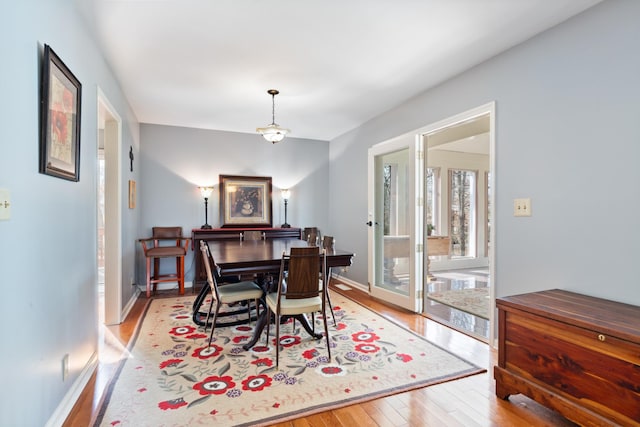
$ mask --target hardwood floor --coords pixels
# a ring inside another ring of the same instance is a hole
[[[426,337],[438,345],[487,369],[486,373],[337,409],[274,425],[281,427],[290,426],[387,426],[391,427],[418,426],[569,426],[575,425],[556,413],[521,395],[512,396],[508,402],[496,398],[493,377],[493,366],[497,361],[497,353],[484,343],[426,318],[395,307],[389,306],[356,289],[345,291],[335,288],[332,281],[332,289],[364,304],[386,317]],[[134,332],[147,300],[143,295],[134,306],[125,322],[118,326],[104,327],[104,341],[101,345],[99,366],[63,426],[89,426],[97,413],[106,385],[117,369],[120,355]]]

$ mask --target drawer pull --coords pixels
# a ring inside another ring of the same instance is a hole
[[[602,342],[604,342],[606,338],[605,335],[601,334],[598,335],[598,340]]]

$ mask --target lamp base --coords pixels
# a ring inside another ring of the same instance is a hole
[[[283,224],[282,223],[281,228],[291,228],[291,225],[287,223]]]
[[[203,225],[199,228],[202,229],[212,229],[212,226],[208,224],[204,224],[206,225]]]

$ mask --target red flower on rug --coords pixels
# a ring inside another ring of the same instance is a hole
[[[201,339],[207,338],[207,336],[206,334],[196,333],[197,334],[192,334],[185,337],[185,338],[190,339],[196,340]]]
[[[175,399],[161,402],[158,405],[160,409],[165,410],[174,410],[187,405],[187,401],[186,403],[183,398],[177,398],[179,399]]]
[[[174,367],[178,366],[182,361],[183,363],[183,359],[170,359],[160,363],[159,368],[162,369],[166,368],[167,367]]]
[[[256,359],[250,363],[259,367],[266,366],[266,367],[270,367],[273,365],[273,361],[271,359],[267,358],[259,358],[261,359]]]
[[[398,353],[396,356],[397,358],[398,359],[406,363],[413,360],[412,356],[411,356],[407,354]]]
[[[374,353],[379,351],[380,347],[377,346],[372,344],[359,344],[355,346],[355,350],[362,353]]]
[[[370,343],[374,341],[379,340],[379,336],[373,333],[364,331],[363,331],[352,334],[352,337],[353,341],[360,342],[366,342]]]
[[[338,323],[336,327],[336,330],[342,330],[347,328],[347,325],[344,323]]]
[[[196,384],[193,387],[194,390],[198,390],[201,395],[208,395],[212,394],[219,395],[224,394],[227,390],[232,388],[236,385],[233,381],[231,376],[211,376],[204,379],[203,381]]]
[[[324,377],[328,377],[343,376],[347,374],[347,372],[342,366],[338,365],[324,365],[317,368],[317,372]]]
[[[301,355],[306,359],[310,360],[320,355],[318,351],[314,348],[312,349],[307,350]]]
[[[253,391],[253,392],[262,390],[266,387],[270,386],[272,382],[272,379],[266,375],[259,375],[257,376],[249,376],[246,380],[242,381],[243,390]]]
[[[209,347],[204,347],[198,348],[193,352],[192,356],[202,359],[207,359],[219,355],[223,348],[214,344]]]
[[[301,338],[298,336],[290,336],[286,335],[280,337],[280,344],[284,347],[290,347],[298,344],[301,342]],[[274,345],[276,344],[275,339],[273,341]]]
[[[173,328],[169,331],[170,334],[178,336],[182,336],[185,335],[190,334],[196,330],[196,328],[192,326],[187,325],[185,326],[177,326]]]
[[[251,351],[254,353],[259,354],[264,353],[268,353],[270,350],[271,349],[267,346],[261,345],[257,345],[253,347],[252,346]]]
[[[243,343],[244,342],[248,342],[251,337],[250,336],[246,336],[242,335],[241,336],[237,336],[233,338],[233,342],[237,344]]]

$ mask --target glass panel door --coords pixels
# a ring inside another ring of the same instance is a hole
[[[423,186],[417,184],[416,174],[420,174],[420,168],[416,168],[416,142],[414,137],[406,137],[372,147],[369,152],[369,184],[370,266],[369,279],[372,295],[413,311],[419,311],[420,305],[415,296],[422,287],[422,261],[420,240],[416,238],[416,228],[423,229],[415,218],[421,218],[422,203],[416,203],[417,195]]]

